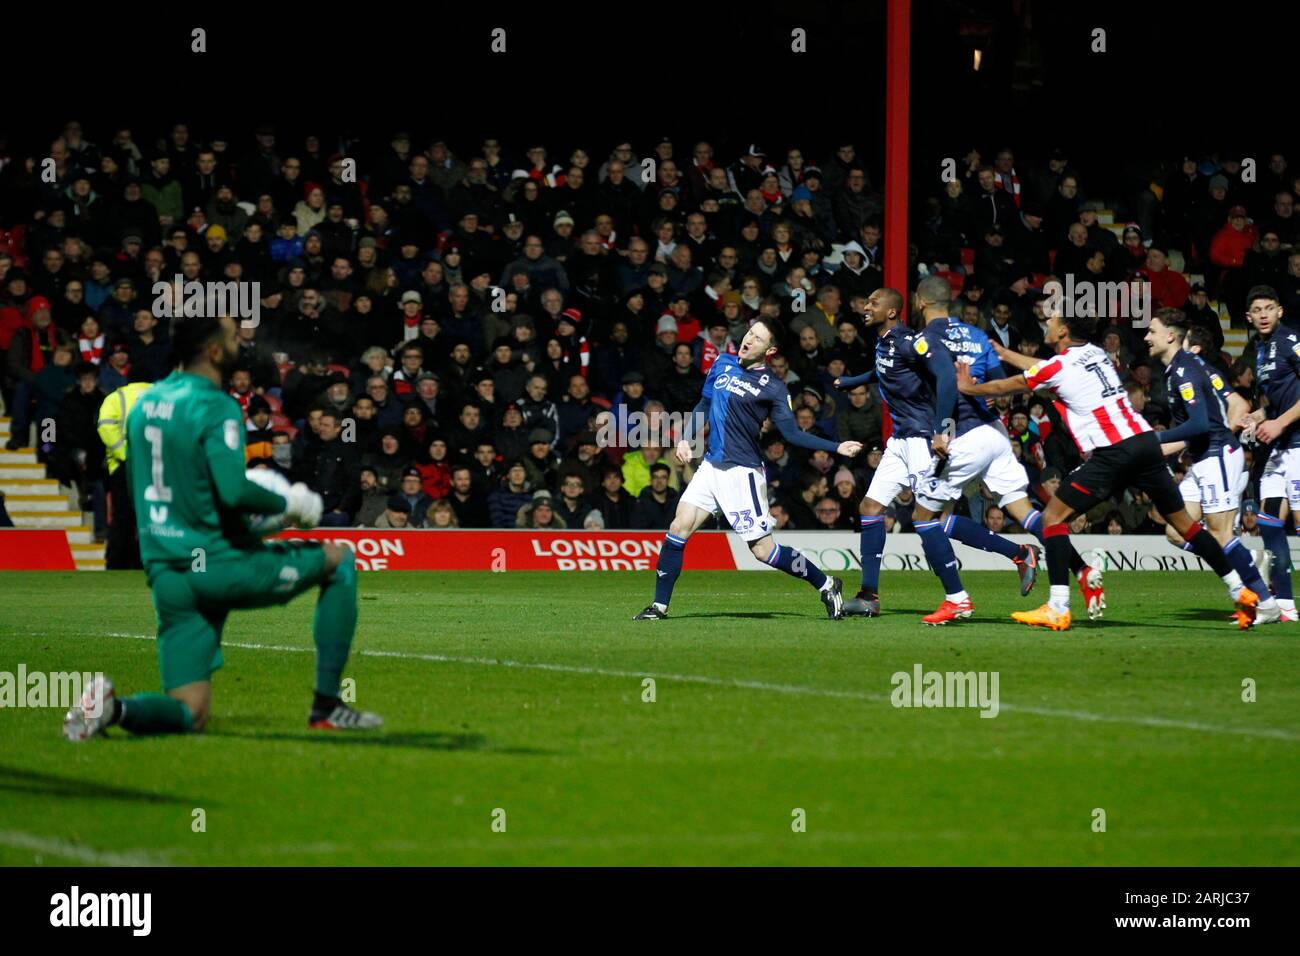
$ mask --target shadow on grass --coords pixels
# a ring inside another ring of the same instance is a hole
[[[262,742],[291,743],[356,747],[381,747],[449,751],[469,751],[496,754],[551,756],[559,752],[535,748],[494,746],[482,734],[461,734],[437,732],[397,732],[383,733],[328,731],[309,733],[261,732],[233,732],[208,730],[204,736],[243,739]]]
[[[782,617],[789,618],[808,618],[810,612],[780,611],[745,612],[737,611],[735,612],[705,612],[674,614],[671,619],[681,620],[692,619],[769,619]]]
[[[118,786],[105,782],[63,777],[11,767],[0,766],[0,790],[35,794],[43,796],[99,800],[103,799],[145,803],[196,805],[196,801],[189,797],[157,793]]]

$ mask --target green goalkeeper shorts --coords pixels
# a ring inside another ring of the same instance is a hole
[[[212,673],[224,664],[220,644],[226,616],[232,610],[251,609],[285,604],[307,589],[321,583],[325,569],[325,553],[317,542],[272,542],[259,549],[208,562],[205,570],[164,568],[150,574],[152,594],[158,621],[158,653],[163,687],[165,692],[193,682],[210,680]]]

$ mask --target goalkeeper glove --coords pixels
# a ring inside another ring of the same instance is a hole
[[[292,485],[287,496],[287,504],[285,515],[291,525],[303,529],[312,529],[319,523],[323,510],[323,502],[321,496],[314,492],[304,484],[300,482]]]

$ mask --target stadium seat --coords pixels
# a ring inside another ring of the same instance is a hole
[[[331,364],[327,366],[327,371],[330,373],[338,372],[344,375],[345,379],[350,377],[350,366],[339,364]]]
[[[281,384],[283,384],[289,372],[293,370],[295,364],[291,362],[287,362],[285,363],[280,363],[278,366]]]
[[[952,290],[952,294],[954,298],[960,296],[964,286],[964,276],[960,273],[949,271],[942,271],[935,274],[948,282]]]
[[[603,409],[608,410],[612,407],[612,402],[609,400],[601,396],[592,394],[590,398],[591,403],[594,404]]]
[[[281,414],[283,410],[281,400],[278,396],[265,392],[262,396],[268,404],[273,416]]]
[[[961,262],[963,267],[968,273],[973,271],[975,263],[975,250],[970,247],[964,247],[960,249]]]

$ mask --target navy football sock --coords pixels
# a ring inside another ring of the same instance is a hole
[[[1013,561],[1021,555],[1021,547],[969,518],[951,514],[944,523],[944,530],[949,537],[969,546],[993,553],[1000,554]]]
[[[1267,601],[1271,595],[1271,591],[1264,582],[1253,560],[1250,549],[1241,544],[1239,539],[1233,538],[1223,549],[1226,556],[1246,587],[1255,592],[1262,601]]]
[[[823,572],[796,549],[786,546],[776,545],[767,560],[768,564],[794,577],[804,579],[820,590],[827,580],[827,576]]]
[[[670,603],[674,587],[682,569],[686,540],[669,533],[665,537],[656,568],[657,573],[655,593],[655,603],[666,608]]]
[[[886,537],[884,514],[872,516],[860,515],[860,537],[862,580],[861,588],[873,597],[878,594],[881,563]]]
[[[957,567],[958,563],[950,541],[944,532],[941,520],[918,522],[914,526],[920,537],[923,549],[931,568],[939,578],[945,590],[945,594],[959,594],[964,590]]]
[[[1261,513],[1257,516],[1260,535],[1266,548],[1273,554],[1273,563],[1271,575],[1271,589],[1275,597],[1284,600],[1293,600],[1293,591],[1291,582],[1289,545],[1283,521],[1274,516]]]

